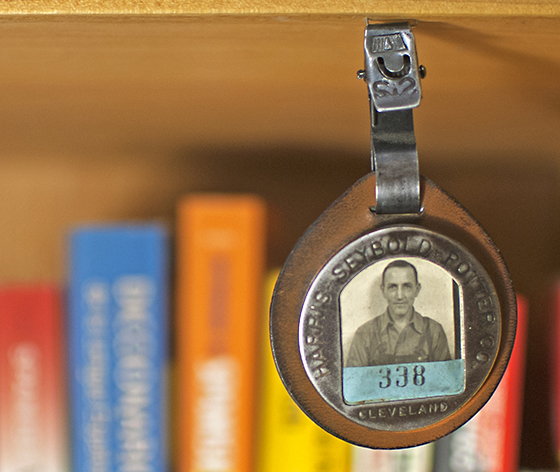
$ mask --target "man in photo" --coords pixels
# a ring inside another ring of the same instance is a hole
[[[345,367],[357,367],[451,360],[447,337],[441,324],[427,316],[423,316],[414,310],[414,302],[421,289],[416,267],[405,260],[394,260],[387,265],[382,274],[381,292],[388,304],[385,312],[361,325],[354,334]]]

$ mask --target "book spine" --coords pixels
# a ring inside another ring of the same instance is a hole
[[[63,341],[61,305],[59,291],[50,285],[33,286],[5,287],[0,290],[0,472],[26,471],[31,472],[59,472],[68,470],[67,449],[67,433],[65,425],[65,409],[63,361]]]
[[[518,470],[522,404],[522,397],[524,377],[528,313],[527,301],[518,295],[518,319],[516,340],[507,369],[499,385],[490,400],[470,421],[448,436],[436,441],[435,472],[461,472],[465,470],[480,472],[514,472]]]
[[[351,445],[325,432],[304,414],[289,396],[277,372],[271,352],[268,323],[263,322],[261,327],[260,383],[259,393],[258,472],[344,472],[349,470]],[[267,321],[272,292],[279,271],[273,271],[266,277],[265,288],[265,311]]]
[[[69,334],[72,412],[73,470],[77,472],[121,472],[139,471],[162,472],[167,469],[167,288],[167,239],[164,231],[158,225],[90,227],[77,230],[71,237],[71,258],[69,300]]]
[[[254,419],[254,408],[256,380],[256,339],[264,261],[265,209],[261,200],[252,196],[194,195],[180,202],[178,229],[178,297],[177,344],[178,387],[181,400],[180,408],[178,448],[181,452],[178,459],[180,472],[245,472],[253,470]]]
[[[424,445],[406,449],[392,450],[375,450],[354,446],[352,450],[352,465],[351,472],[432,472],[434,461],[434,443]]]
[[[558,341],[560,333],[560,280],[556,280],[550,292],[548,302],[551,306],[552,320],[553,329],[550,334],[551,370],[551,383],[552,389],[550,402],[551,410],[551,425],[553,446],[555,450],[557,464],[560,464],[560,347]]]

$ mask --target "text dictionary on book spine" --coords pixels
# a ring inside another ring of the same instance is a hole
[[[64,342],[60,295],[56,288],[47,285],[0,287],[0,472],[62,472],[68,470],[64,374],[63,354]]]
[[[351,445],[325,432],[303,413],[290,397],[283,384],[276,369],[271,350],[268,323],[264,322],[261,326],[261,345],[259,387],[259,395],[258,466],[258,472],[344,472],[349,470]],[[267,321],[271,298],[278,271],[273,271],[266,277],[264,317]]]
[[[177,447],[179,472],[247,472],[253,470],[256,348],[257,322],[260,311],[265,239],[265,206],[257,197],[245,195],[192,195],[181,202],[179,207],[178,238],[178,311],[177,328],[178,396],[181,400]]]
[[[515,343],[509,363],[501,382],[488,402],[470,421],[454,432],[436,442],[435,465],[435,472],[461,472],[468,470],[479,472],[517,472],[518,466],[521,425],[522,405],[528,318],[528,307],[526,299],[517,295],[518,315],[517,331]]]
[[[119,226],[85,227],[74,232],[71,237],[69,307],[69,336],[72,409],[73,469],[76,472],[124,472],[139,471],[162,472],[167,470],[167,303],[168,242],[165,232],[159,225],[117,225]]]

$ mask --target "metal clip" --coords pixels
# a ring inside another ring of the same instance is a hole
[[[368,85],[370,95],[376,111],[381,112],[393,111],[413,108],[419,106],[421,98],[420,71],[418,64],[414,37],[408,23],[396,23],[392,24],[379,24],[367,25],[365,35],[364,45],[365,55],[365,72],[364,77]]]
[[[371,138],[372,168],[376,173],[376,213],[418,213],[420,209],[420,191],[418,161],[414,131],[412,109],[420,104],[421,94],[420,79],[424,74],[424,69],[418,66],[414,37],[408,23],[366,25],[364,45],[365,53],[365,71],[359,71],[358,78],[364,78],[368,85],[371,113]]]

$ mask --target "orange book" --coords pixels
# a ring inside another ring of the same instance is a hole
[[[64,378],[64,338],[60,294],[54,286],[40,285],[0,287],[0,472],[30,471],[57,472],[67,471],[69,467],[67,455],[66,404]]]
[[[263,277],[265,244],[265,208],[261,200],[254,196],[240,195],[193,195],[180,203],[178,221],[177,349],[179,414],[178,423],[177,458],[180,472],[247,472],[253,470],[255,406],[257,322],[261,308],[260,297]]]

